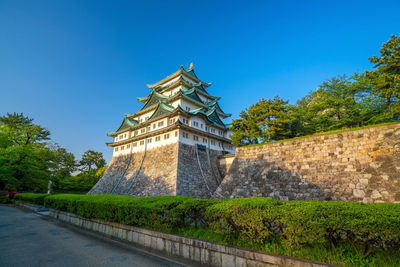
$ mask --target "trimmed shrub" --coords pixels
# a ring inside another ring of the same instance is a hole
[[[17,200],[30,203],[33,204],[40,205],[44,205],[44,199],[50,195],[43,193],[19,193],[14,196],[14,199]]]
[[[74,213],[82,217],[98,219],[160,231],[180,234],[208,240],[215,240],[211,235],[217,236],[217,241],[225,244],[236,245],[278,253],[348,265],[356,265],[363,264],[374,265],[376,260],[381,263],[390,260],[395,265],[400,264],[400,204],[384,203],[371,203],[304,201],[293,201],[287,202],[263,198],[247,198],[223,200],[212,200],[196,199],[180,196],[136,197],[116,195],[84,195],[62,194],[57,195],[35,194],[17,194],[16,199],[36,204],[41,204],[59,210]],[[377,253],[380,255],[370,256]]]

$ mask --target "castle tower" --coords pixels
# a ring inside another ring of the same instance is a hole
[[[212,84],[201,81],[197,76],[192,65],[186,70],[181,66],[178,71],[156,83],[148,86],[151,90],[148,96],[136,99],[145,104],[140,110],[134,113],[125,115],[119,128],[114,132],[107,134],[115,139],[107,145],[113,148],[113,156],[108,169],[100,180],[91,190],[88,194],[124,194],[136,196],[167,195],[183,195],[201,198],[210,198],[221,181],[216,162],[216,156],[235,152],[235,148],[231,144],[228,127],[222,120],[232,115],[223,112],[218,103],[220,97],[212,96],[206,90]]]

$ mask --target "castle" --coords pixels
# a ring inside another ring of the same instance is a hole
[[[149,87],[151,91],[147,97],[137,99],[145,104],[138,112],[126,115],[118,129],[108,135],[114,138],[113,142],[106,144],[114,149],[112,160],[104,175],[94,187],[90,190],[88,194],[122,194],[134,196],[181,195],[199,198],[219,198],[266,197],[283,200],[331,200],[373,202],[391,202],[400,203],[400,123],[386,124],[364,129],[352,130],[320,136],[307,137],[269,144],[236,148],[231,145],[229,129],[223,120],[231,115],[224,113],[218,103],[219,98],[209,94],[206,89],[211,85],[200,80],[195,73],[192,65],[187,70],[181,67],[178,71]]]
[[[181,66],[176,72],[156,83],[148,86],[151,91],[148,96],[136,98],[145,105],[135,113],[125,115],[119,128],[114,132],[107,134],[115,139],[107,145],[113,148],[113,156],[110,166],[103,177],[89,193],[101,193],[124,194],[136,196],[167,195],[184,195],[198,197],[209,198],[222,180],[216,165],[217,156],[235,152],[235,147],[231,145],[229,126],[222,121],[232,115],[223,112],[218,102],[220,97],[210,95],[206,89],[212,84],[204,82],[198,78],[191,63],[189,68],[185,69]]]

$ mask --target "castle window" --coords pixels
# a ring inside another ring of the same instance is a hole
[[[207,143],[207,139],[205,138],[203,138],[203,143]]]
[[[192,120],[192,125],[198,127],[199,124],[197,123],[199,122],[193,121]]]
[[[183,118],[183,123],[188,124],[189,124],[189,121],[188,120]]]
[[[137,147],[137,142],[135,142],[131,145],[134,147]]]
[[[215,140],[212,139],[211,142],[212,145],[215,145]]]
[[[208,131],[208,126],[205,126],[205,130]]]
[[[174,119],[170,119],[169,122],[169,124],[173,124],[174,123]]]
[[[140,143],[141,146],[144,145],[144,140],[141,140]]]
[[[169,134],[165,134],[164,137],[164,139],[169,139]]]
[[[203,124],[199,124],[201,125],[201,128],[203,128]]]
[[[194,135],[193,134],[193,139],[194,141],[198,141],[199,140],[198,136]]]
[[[179,136],[178,135],[178,131],[175,131],[175,137]]]
[[[156,136],[158,137],[155,137],[155,141],[157,142],[160,141],[160,136]]]
[[[141,134],[145,133],[145,128],[144,128],[142,129],[141,130]]]
[[[118,151],[118,147],[115,147],[114,151],[115,150],[116,153]]]
[[[147,141],[148,143],[152,143],[152,138],[148,138]]]
[[[186,107],[186,111],[190,111],[190,107]]]
[[[124,138],[128,137],[127,136],[126,132],[124,135]]]
[[[158,127],[162,127],[164,123],[164,121],[160,121],[159,123],[158,121]]]
[[[215,133],[215,129],[214,128],[210,128],[211,133]]]
[[[185,138],[189,138],[189,137],[188,133],[182,132],[182,136]]]
[[[127,149],[131,148],[130,147],[130,144],[127,144]]]
[[[123,147],[122,145],[121,150],[124,150],[124,146]]]
[[[138,135],[138,131],[135,131],[134,134],[136,137]]]
[[[156,128],[156,124],[154,122],[153,127],[154,130]]]
[[[151,128],[150,126],[148,127],[147,128],[147,132],[150,132]]]

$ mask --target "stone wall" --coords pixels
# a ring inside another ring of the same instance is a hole
[[[215,192],[214,197],[219,198],[258,197],[271,197],[276,199],[289,200],[302,199],[355,201],[372,202],[400,202],[400,124],[390,124],[371,128],[334,134],[306,138],[257,146],[238,148],[231,167],[221,184]]]
[[[180,144],[179,149],[179,156],[177,174],[177,195],[191,196],[197,198],[211,198],[221,181],[222,177],[218,169],[218,156],[222,152],[210,150],[209,155],[207,151],[198,149],[194,146],[184,144]]]
[[[235,160],[235,155],[233,154],[227,154],[229,155],[220,156],[218,159],[218,166],[219,172],[220,172],[222,177],[225,177],[232,165],[234,158]]]
[[[196,147],[180,143],[176,143],[169,145],[160,147],[146,151],[145,156],[143,152],[132,153],[132,158],[128,155],[113,157],[104,175],[94,187],[89,192],[89,194],[109,194],[115,189],[114,194],[125,194],[135,196],[179,195],[189,196],[199,198],[210,198],[220,183],[222,178],[218,170],[217,156],[222,152],[210,150],[210,155],[205,151],[199,150],[196,154]]]
[[[89,194],[109,194],[115,188],[114,194],[126,194],[134,196],[176,195],[177,166],[178,162],[178,143],[148,150],[144,156],[144,152],[133,153],[131,159],[129,155],[116,157],[113,157],[106,172],[96,185],[89,191]],[[116,186],[122,176],[123,177],[117,187]],[[134,180],[132,185],[133,178]]]

